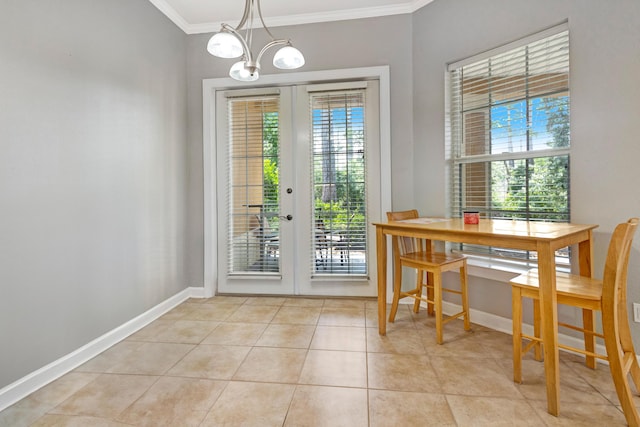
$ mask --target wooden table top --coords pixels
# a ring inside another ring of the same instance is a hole
[[[443,218],[420,218],[408,220],[372,223],[375,227],[380,227],[389,234],[400,234],[420,232],[424,232],[435,236],[442,235],[444,241],[456,236],[452,241],[465,240],[464,236],[476,240],[483,237],[492,238],[504,237],[537,241],[554,240],[578,233],[588,231],[598,227],[596,224],[581,224],[550,222],[521,221],[517,220],[501,220],[481,219],[479,224],[465,224],[462,218],[447,219]]]

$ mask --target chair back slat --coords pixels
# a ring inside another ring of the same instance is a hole
[[[602,296],[603,312],[607,311],[613,314],[614,326],[617,332],[621,326],[625,327],[628,323],[627,298],[627,281],[628,267],[633,238],[637,228],[639,220],[638,218],[631,218],[626,222],[618,225],[614,230],[608,250],[603,277],[603,285]],[[621,347],[623,351],[628,351],[633,348],[633,343],[628,341],[627,334],[618,334],[620,338]]]
[[[613,296],[626,296],[626,284],[629,256],[634,234],[637,228],[638,222],[638,218],[633,218],[628,221],[620,224],[614,229],[609,246],[604,269],[603,280],[603,298],[611,298],[614,303],[618,299]]]
[[[409,237],[397,236],[393,236],[393,247],[398,250],[401,255],[414,252],[418,252],[424,249],[422,243],[419,239]],[[413,209],[411,210],[391,212],[387,212],[387,217],[388,221],[397,221],[420,218],[417,210]]]

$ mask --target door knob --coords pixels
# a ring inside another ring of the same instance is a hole
[[[278,217],[281,219],[285,219],[289,221],[291,221],[293,218],[294,217],[290,214],[289,214],[285,216],[282,215]]]

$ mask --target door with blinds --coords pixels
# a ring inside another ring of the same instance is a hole
[[[370,260],[375,254],[374,239],[368,226],[372,207],[379,215],[379,153],[377,84],[368,82],[218,92],[216,105],[218,177],[218,291],[228,293],[371,296],[377,294]]]

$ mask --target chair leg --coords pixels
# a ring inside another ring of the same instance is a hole
[[[436,340],[438,344],[442,344],[443,340],[443,324],[442,301],[442,276],[440,272],[433,274],[434,281],[433,282],[434,286],[433,287],[435,311],[436,321]]]
[[[427,275],[427,297],[428,301],[434,301],[434,273],[428,272]],[[433,315],[434,313],[434,304],[429,302],[427,306],[427,311],[429,315]]]
[[[534,336],[539,339],[541,338],[541,318],[540,301],[537,299],[533,299],[533,320]],[[542,353],[542,346],[541,341],[536,341],[533,347],[534,349],[534,359],[537,361],[542,361],[543,358]]]
[[[636,409],[627,376],[629,372],[625,368],[625,357],[632,357],[636,360],[635,354],[630,354],[633,349],[626,311],[624,307],[621,307],[619,315],[624,313],[624,318],[620,319],[615,318],[615,309],[608,301],[603,302],[602,315],[602,322],[603,332],[608,361],[610,370],[618,398],[627,422],[629,426],[640,426],[640,417]],[[629,367],[637,372],[638,368]]]
[[[470,320],[469,310],[468,287],[467,275],[466,262],[460,269],[461,296],[462,302],[462,306],[464,314],[464,330],[469,331],[471,327]]]
[[[584,338],[584,342],[585,350],[594,353],[595,351],[596,338],[594,334],[595,328],[595,321],[593,311],[588,309],[582,309],[583,320]],[[596,362],[595,357],[587,355],[585,360],[586,366],[592,369],[596,369]]]
[[[634,351],[633,355],[633,359],[632,364],[630,368],[630,375],[634,383],[636,390],[636,391],[640,391],[640,367],[637,360],[637,357]]]
[[[520,288],[512,286],[512,328],[513,350],[513,374],[514,382],[518,383],[522,383],[522,367],[521,363],[522,351],[522,339],[521,335],[522,323],[522,297]]]
[[[423,278],[425,273],[424,270],[422,270],[418,269],[417,272],[416,287],[418,294],[417,292],[416,296],[421,298],[422,294]],[[420,303],[421,303],[421,299],[415,299],[413,309],[414,313],[419,313]]]
[[[628,367],[628,373],[631,377],[636,389],[636,392],[640,392],[640,369],[634,347],[632,337],[627,318],[627,310],[619,310],[619,324],[620,344],[622,351],[626,357],[628,357],[630,361],[630,365]]]
[[[629,373],[635,386],[637,392],[640,392],[640,367],[637,360],[637,355],[636,357],[635,351],[632,351],[632,360],[631,365],[629,369]]]
[[[389,317],[389,322],[394,322],[398,307],[400,297],[402,281],[402,265],[398,264],[394,272],[394,284],[393,299]]]
[[[618,299],[618,308],[617,312],[618,320],[618,328],[620,348],[624,359],[629,361],[625,367],[625,380],[629,374],[635,386],[636,393],[640,393],[640,366],[638,362],[637,354],[634,347],[633,340],[629,324],[629,314],[627,308],[627,296],[626,287],[622,286],[617,295]],[[603,311],[607,305],[603,303]]]
[[[635,407],[631,390],[627,377],[623,367],[623,360],[618,349],[618,343],[608,344],[606,338],[605,339],[609,362],[609,366],[619,400],[627,422],[629,426],[640,426],[640,417]]]

